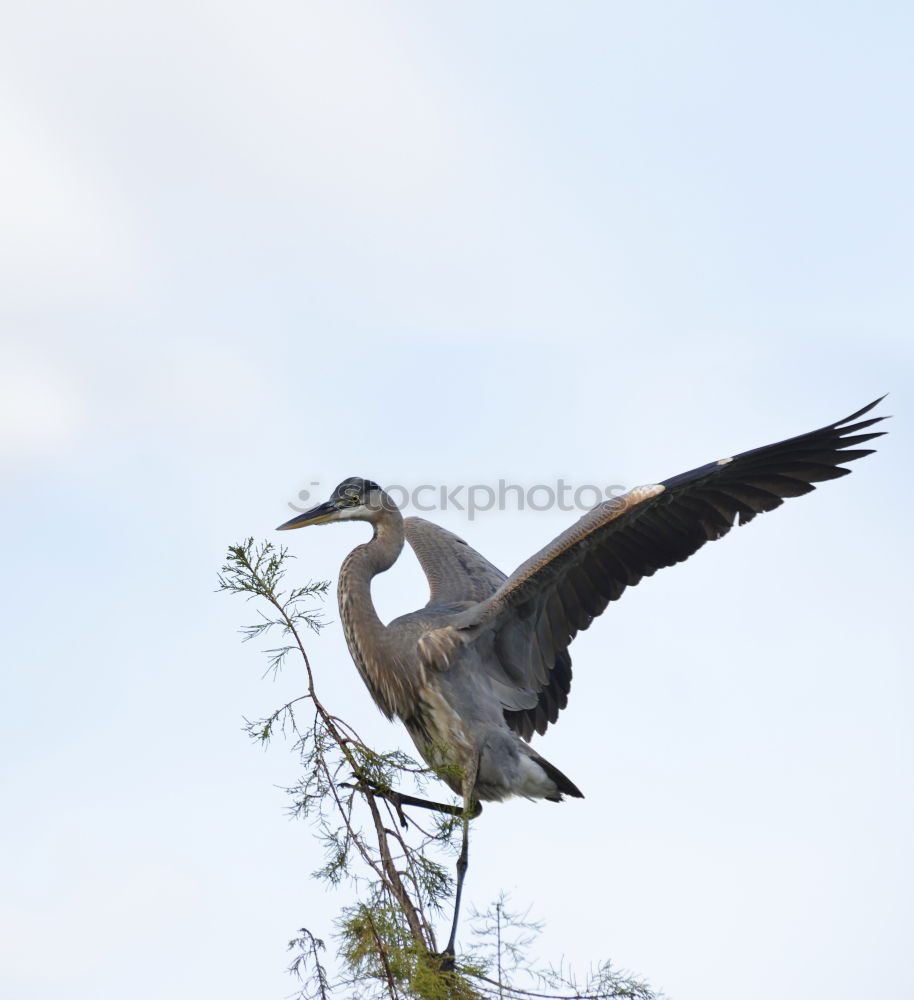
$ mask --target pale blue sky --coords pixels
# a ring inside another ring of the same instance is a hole
[[[294,669],[275,684],[259,680],[263,663],[235,635],[250,609],[212,592],[226,546],[248,535],[270,536],[301,488],[358,474],[387,483],[643,483],[832,421],[890,390],[891,436],[848,477],[761,519],[631,592],[574,645],[575,682],[568,711],[537,746],[586,792],[584,802],[492,805],[475,827],[468,895],[482,907],[502,889],[547,922],[543,957],[615,960],[681,1000],[856,999],[877,980],[889,996],[912,994],[912,692],[909,619],[914,201],[912,11],[909,4],[336,3],[89,3],[33,3],[9,12],[0,46],[0,465],[7,547],[2,793],[7,812],[0,838],[0,991],[19,1000],[287,996],[284,943],[302,923],[326,935],[340,903],[307,877],[321,859],[305,828],[286,819],[281,786],[296,770],[279,746],[266,756],[247,745],[240,723],[301,689]],[[508,571],[569,523],[569,513],[491,512],[470,523],[453,510],[436,517]],[[328,700],[383,748],[410,743],[370,705],[334,623],[311,649]],[[335,528],[289,536],[303,578],[331,578],[362,528]],[[417,566],[405,560],[375,587],[385,618],[425,601]]]

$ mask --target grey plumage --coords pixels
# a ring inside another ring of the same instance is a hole
[[[357,477],[343,481],[328,501],[280,526],[281,530],[342,520],[367,520],[374,526],[373,539],[353,550],[342,564],[338,589],[342,623],[354,662],[380,709],[389,718],[400,717],[427,762],[455,765],[465,776],[444,778],[469,803],[518,795],[555,800],[582,795],[573,783],[527,744],[534,732],[543,733],[567,704],[572,674],[568,646],[575,636],[628,588],[658,569],[685,560],[706,542],[722,537],[733,526],[814,489],[813,484],[849,473],[843,466],[872,452],[857,446],[882,434],[866,430],[883,418],[860,419],[878,400],[846,418],[813,432],[724,459],[599,504],[507,577],[453,533],[419,518],[405,518],[377,484]],[[370,595],[371,578],[393,565],[407,540],[429,580],[430,600],[426,607],[384,625],[377,616]]]
[[[573,638],[628,588],[658,569],[685,560],[701,546],[790,498],[812,491],[815,483],[848,474],[843,465],[872,453],[857,447],[883,433],[866,430],[883,418],[858,419],[878,404],[879,399],[846,418],[813,432],[727,458],[601,503],[507,577],[454,534],[419,518],[405,518],[376,483],[355,477],[342,482],[326,502],[280,526],[280,530],[344,520],[367,520],[373,525],[373,539],[350,552],[340,571],[338,591],[342,623],[351,655],[375,702],[388,718],[400,717],[427,763],[449,765],[441,777],[464,798],[462,849],[458,861],[453,921],[441,968],[452,968],[461,894],[468,861],[468,821],[480,800],[499,800],[516,795],[560,801],[564,795],[582,796],[571,780],[527,745],[534,732],[543,733],[567,704],[572,674],[568,647]],[[383,625],[371,601],[371,579],[394,564],[406,540],[410,543],[428,579],[431,597],[425,608]],[[394,801],[447,810],[452,808],[394,794]]]

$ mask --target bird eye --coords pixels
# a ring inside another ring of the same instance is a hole
[[[350,503],[354,505],[359,503],[361,498],[356,494],[352,494],[347,498]]]

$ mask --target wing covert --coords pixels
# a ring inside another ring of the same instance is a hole
[[[475,604],[484,601],[493,595],[508,577],[457,535],[433,523],[417,517],[404,518],[406,539],[414,551],[427,578],[430,590],[429,608],[465,603]]]
[[[525,739],[544,731],[566,704],[570,676],[560,681],[568,643],[627,588],[659,569],[685,560],[707,542],[723,537],[738,520],[739,525],[781,505],[784,499],[813,491],[813,484],[849,474],[844,465],[872,453],[872,449],[855,447],[885,433],[867,430],[884,417],[857,420],[882,400],[877,400],[846,418],[821,429],[705,465],[597,506],[522,565],[483,604],[458,617],[454,624],[478,636],[491,632],[494,655],[483,659],[497,679],[542,692],[536,708],[505,713],[510,725]]]
[[[429,607],[452,606],[459,603],[478,606],[494,595],[507,579],[506,575],[455,534],[433,523],[417,517],[404,518],[405,537],[413,549],[428,580],[430,589]],[[561,649],[549,667],[541,666],[534,679],[525,671],[511,675],[494,675],[490,678],[493,690],[502,703],[506,720],[511,728],[522,734],[529,726],[528,719],[545,728],[547,718],[554,720],[560,708],[565,707],[571,682],[572,664],[567,650]],[[422,650],[424,656],[435,655],[432,650]]]

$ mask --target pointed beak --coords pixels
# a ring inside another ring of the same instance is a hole
[[[330,501],[326,501],[278,526],[277,530],[289,530],[306,526],[325,523],[335,520],[339,509]]]

